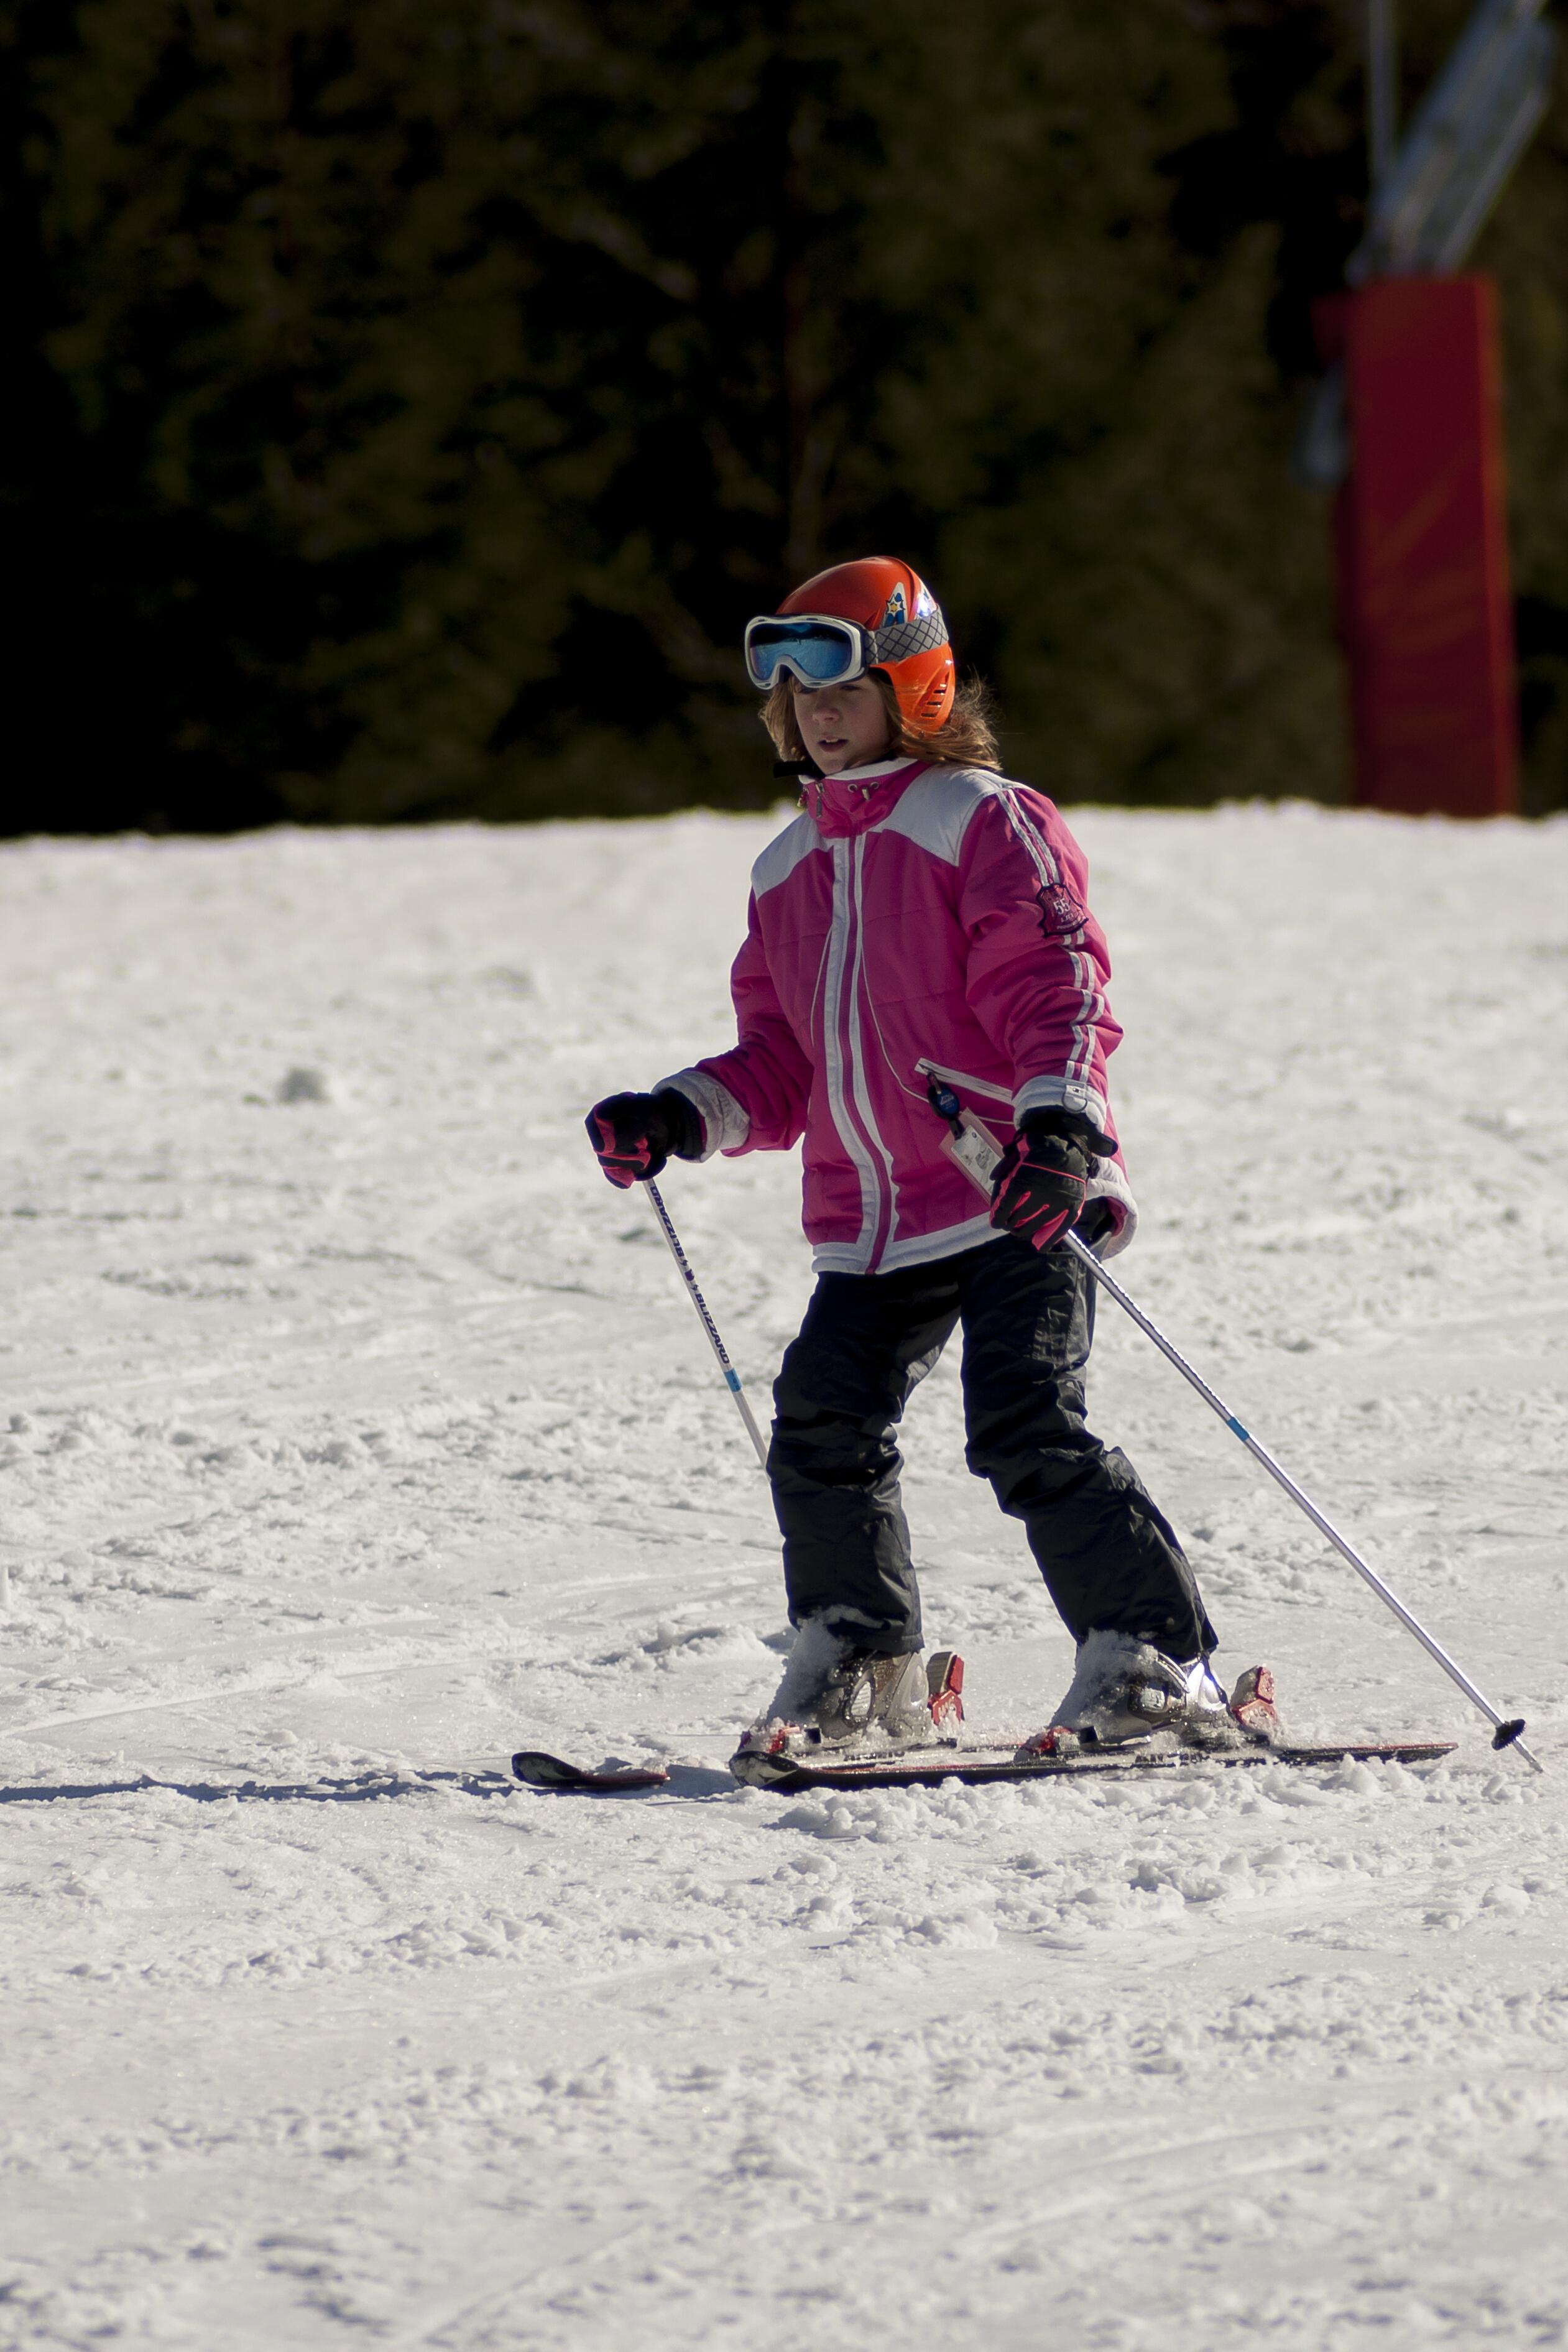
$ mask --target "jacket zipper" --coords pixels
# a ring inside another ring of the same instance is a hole
[[[856,1129],[846,1090],[846,1040],[847,1033],[844,998],[847,964],[850,964],[853,901],[850,885],[850,841],[837,837],[832,843],[834,875],[833,907],[823,998],[824,1055],[829,1108],[836,1132],[859,1178],[863,1218],[856,1246],[869,1256],[880,1222],[880,1189],[874,1162]]]
[[[849,1033],[853,1095],[868,1139],[880,1166],[876,1168],[879,1207],[871,1241],[869,1266],[874,1271],[894,1235],[896,1206],[892,1158],[877,1123],[868,1082],[865,1033],[861,1005],[865,992],[865,928],[863,893],[866,835],[859,835],[854,840],[853,885],[855,919],[855,950],[849,993]]]

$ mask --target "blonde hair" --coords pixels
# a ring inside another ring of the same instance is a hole
[[[988,687],[974,676],[958,685],[952,710],[940,729],[921,734],[907,724],[888,674],[874,667],[867,673],[878,688],[889,719],[889,739],[885,756],[920,758],[932,763],[1001,770],[1000,753],[991,721],[992,697]],[[780,672],[761,708],[760,716],[783,761],[799,761],[809,758],[796,723],[795,710],[795,682],[788,672]]]

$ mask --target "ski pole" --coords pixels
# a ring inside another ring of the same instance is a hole
[[[697,1282],[656,1182],[651,1178],[641,1181],[662,1233],[732,1396],[765,1474],[768,1451],[739,1375],[733,1368],[716,1325]]]
[[[1524,1718],[1504,1718],[1422,1624],[1142,1310],[1076,1233],[1069,1231],[1062,1237],[1066,1247],[1121,1307],[1240,1441],[1259,1464],[1401,1622],[1494,1727],[1493,1749],[1514,1746],[1537,1773],[1545,1769],[1522,1740]],[[955,1147],[953,1155],[976,1188],[990,1197],[991,1177],[1002,1155],[988,1129],[962,1108],[959,1097],[928,1062],[916,1066],[931,1075],[927,1096],[935,1113],[947,1123]]]
[[[1505,1719],[1447,1652],[1326,1517],[1134,1301],[1075,1232],[1064,1235],[1066,1248],[1084,1265],[1247,1449],[1252,1455],[1436,1662],[1494,1727],[1493,1748],[1513,1746],[1538,1773],[1544,1769],[1522,1740],[1524,1718]]]

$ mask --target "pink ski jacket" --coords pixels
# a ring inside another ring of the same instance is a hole
[[[1089,1188],[1111,1212],[1102,1255],[1126,1245],[1136,1214],[1112,1135],[1104,1065],[1121,1034],[1103,995],[1110,967],[1104,937],[1085,906],[1087,862],[1052,803],[1038,793],[990,772],[900,761],[850,771],[805,786],[805,811],[766,847],[752,869],[748,934],[731,975],[739,1043],[668,1078],[702,1114],[706,1156],[790,1148],[804,1134],[804,1223],[817,1270],[870,1275],[931,1261],[997,1238],[980,1194],[943,1148],[948,1130],[926,1100],[929,1073],[943,1076],[1001,1143],[1027,1109],[1060,1105],[1085,1114],[1108,1139],[1101,1175]]]

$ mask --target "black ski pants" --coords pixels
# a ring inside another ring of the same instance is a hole
[[[1102,1627],[1142,1637],[1180,1660],[1213,1649],[1215,1640],[1181,1546],[1125,1455],[1092,1436],[1084,1424],[1084,1376],[1093,1332],[1093,1280],[1067,1251],[1044,1251],[1012,1234],[930,1265],[879,1276],[822,1275],[773,1388],[776,1412],[768,1466],[781,1533],[791,1622],[818,1616],[868,1652],[893,1655],[921,1645],[920,1599],[900,1491],[901,1459],[892,1435],[909,1397],[961,1323],[968,1467],[989,1480],[1004,1511],[1020,1519],[1054,1602],[1076,1639]]]

